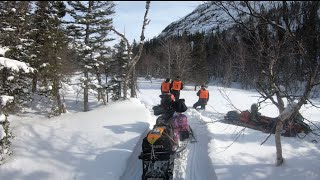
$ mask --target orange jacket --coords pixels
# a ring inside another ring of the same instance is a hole
[[[209,99],[209,91],[207,90],[200,89],[197,94],[199,97],[199,98],[204,99]]]
[[[176,90],[179,91],[183,89],[183,85],[181,79],[180,81],[174,80],[172,82],[172,90]]]
[[[164,92],[169,93],[170,89],[170,82],[167,82],[163,81],[161,85],[161,91]]]

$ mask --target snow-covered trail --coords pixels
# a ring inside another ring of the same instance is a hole
[[[189,125],[190,125],[195,135],[197,142],[193,143],[189,143],[186,149],[182,153],[181,151],[180,157],[175,159],[173,177],[174,180],[216,180],[217,178],[214,167],[213,166],[210,157],[209,158],[208,145],[211,137],[206,125],[203,120],[203,116],[210,115],[203,113],[201,113],[191,108],[189,108],[184,114],[187,116]],[[159,92],[160,82],[154,82],[150,85],[150,81],[146,81],[145,83],[140,81],[140,90],[141,94],[138,98],[145,104],[146,108],[150,110],[150,114],[153,112],[152,107],[160,103]],[[141,151],[141,147],[142,139],[146,134],[148,130],[142,134],[141,139],[132,153],[131,157],[128,161],[127,169],[126,169],[124,175],[119,179],[124,180],[140,180],[142,173],[142,162],[138,158]],[[154,122],[149,122],[153,126],[157,117],[155,115]],[[194,91],[185,92],[183,93],[194,94]],[[191,102],[196,101],[196,97],[195,99],[187,99]],[[207,118],[212,119],[212,117],[205,117]],[[191,104],[187,104],[188,106]]]
[[[175,159],[175,162],[173,178],[175,180],[215,180],[217,179],[214,168],[210,159],[208,155],[208,144],[210,140],[208,135],[208,131],[205,123],[203,122],[199,113],[192,109],[189,109],[185,114],[188,118],[188,122],[192,129],[197,140],[197,142],[193,143],[189,143],[186,149],[182,153],[181,151],[180,157]],[[124,174],[121,178],[121,180],[140,180],[142,173],[142,162],[138,159],[141,149],[142,138],[141,138],[134,151],[133,151]],[[147,131],[141,136],[143,137],[146,135]]]
[[[208,144],[210,140],[208,134],[207,126],[202,120],[200,114],[195,110],[189,108],[185,113],[188,118],[188,122],[192,129],[197,140],[197,142],[193,143],[189,143],[187,148],[182,156],[178,159],[176,159],[174,175],[174,180],[199,180],[197,179],[206,180],[215,180],[217,179],[214,168],[210,159],[208,155]]]

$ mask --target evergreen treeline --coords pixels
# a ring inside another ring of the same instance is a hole
[[[14,97],[14,105],[11,111],[15,109],[24,103],[32,101],[36,95],[45,96],[51,99],[49,103],[52,107],[50,113],[53,115],[58,115],[67,111],[64,103],[63,90],[64,84],[71,83],[71,77],[77,75],[81,94],[83,98],[83,108],[85,112],[90,109],[88,101],[89,93],[97,94],[97,100],[105,104],[107,103],[106,90],[112,93],[113,99],[119,99],[121,95],[118,85],[124,76],[127,62],[124,54],[127,47],[122,41],[115,45],[115,47],[110,47],[107,43],[115,39],[110,39],[110,28],[112,28],[112,17],[115,5],[112,1],[92,1],[88,2],[82,1],[0,1],[0,47],[7,50],[2,56],[22,62],[26,63],[34,69],[33,73],[23,74],[17,73],[6,67],[0,66],[0,95],[5,95]],[[105,82],[111,79],[115,80],[117,83]]]

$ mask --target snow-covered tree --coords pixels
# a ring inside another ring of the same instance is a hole
[[[6,157],[6,156],[11,154],[10,146],[11,144],[10,140],[12,136],[9,125],[8,116],[15,104],[15,102],[19,102],[19,97],[16,91],[19,86],[19,83],[15,83],[17,78],[17,77],[25,75],[33,72],[33,68],[32,68],[26,63],[4,57],[0,57],[0,77],[4,77],[3,74],[9,74],[6,80],[1,79],[0,83],[0,87],[4,87],[3,82],[6,82],[5,87],[7,88],[0,88],[0,145],[0,164]]]
[[[31,3],[26,1],[2,1],[0,4],[1,8],[0,13],[0,46],[8,49],[1,55],[4,57],[14,59],[18,59],[23,62],[28,63],[32,56],[31,48],[32,46],[32,40],[30,36],[31,25],[30,24],[31,16],[30,18],[31,7]],[[28,96],[29,91],[28,88],[30,82],[24,75],[14,74],[6,68],[1,69],[1,87],[2,91],[10,92],[10,95],[13,95],[17,97],[20,96],[20,98],[16,98],[16,102],[29,99]]]
[[[66,111],[65,107],[61,99],[60,91],[62,80],[63,82],[68,71],[73,71],[67,68],[70,68],[67,55],[68,51],[68,40],[66,35],[62,26],[62,19],[66,13],[66,9],[65,4],[61,1],[36,1],[34,5],[34,12],[32,15],[33,19],[31,23],[33,28],[31,31],[30,35],[34,41],[32,58],[29,63],[38,70],[33,76],[32,91],[48,95],[46,96],[53,97],[52,111],[53,110],[55,115],[58,115]]]
[[[82,83],[82,87],[84,91],[84,111],[89,111],[88,97],[89,89],[95,87],[96,87],[96,83],[94,83],[92,78],[90,78],[90,73],[97,74],[94,70],[100,69],[98,67],[104,64],[104,61],[100,61],[97,57],[101,51],[108,49],[108,46],[104,43],[113,39],[108,38],[108,34],[111,28],[112,23],[112,19],[110,15],[114,14],[114,3],[111,1],[69,1],[70,8],[69,12],[72,18],[73,18],[71,22],[68,22],[69,26],[68,27],[69,34],[75,42],[74,43],[77,50],[79,54],[79,63],[82,68],[83,76],[81,79]]]

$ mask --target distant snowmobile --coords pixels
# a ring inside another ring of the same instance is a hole
[[[152,179],[156,179],[171,180],[173,175],[175,154],[182,151],[186,148],[187,144],[192,137],[195,140],[191,127],[187,123],[187,117],[181,113],[187,110],[187,109],[184,103],[184,98],[177,101],[172,101],[170,98],[170,94],[166,95],[160,95],[161,101],[161,105],[153,107],[155,115],[160,115],[157,119],[155,124],[152,130],[150,130],[146,137],[143,140],[142,147],[142,151],[138,158],[142,160],[143,169],[142,180]]]

